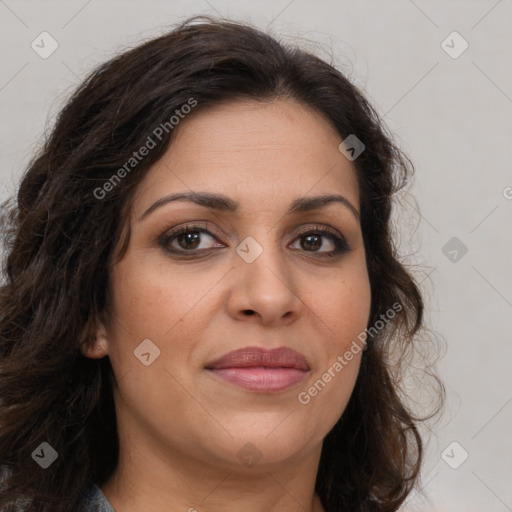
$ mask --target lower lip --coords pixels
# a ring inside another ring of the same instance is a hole
[[[246,367],[244,368],[234,368],[212,369],[210,371],[222,379],[243,388],[251,391],[264,392],[275,392],[282,391],[295,386],[305,378],[308,372],[294,368],[282,368]]]

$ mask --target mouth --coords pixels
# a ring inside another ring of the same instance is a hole
[[[304,380],[310,371],[310,366],[304,355],[285,347],[269,350],[258,347],[249,347],[231,352],[208,364],[205,368],[217,377],[224,381],[245,389],[251,391],[266,393],[282,391],[294,387]]]

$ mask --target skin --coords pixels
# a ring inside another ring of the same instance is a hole
[[[367,326],[371,298],[362,235],[357,213],[337,202],[310,212],[285,214],[296,197],[340,193],[359,211],[359,193],[354,166],[338,149],[341,139],[329,122],[314,110],[295,101],[282,99],[268,102],[238,101],[198,110],[180,122],[168,151],[149,171],[135,193],[130,213],[131,236],[127,254],[111,270],[112,299],[109,319],[98,327],[96,343],[84,352],[90,358],[110,357],[116,381],[114,393],[120,443],[120,463],[102,490],[117,512],[179,510],[193,512],[235,510],[254,512],[324,511],[314,488],[323,439],[341,416],[351,395],[359,369],[361,351],[305,406],[298,401],[298,395],[319,379]],[[221,380],[204,368],[206,364],[230,351],[249,346],[271,348],[286,346],[304,354],[312,367],[305,380],[293,388],[272,394],[249,391]],[[159,199],[171,193],[192,191],[219,192],[240,203],[238,213],[216,211],[185,201],[170,202],[155,209],[141,221],[142,214]],[[176,238],[167,245],[190,256],[180,257],[167,251],[155,240],[175,226],[207,221],[211,234],[202,234],[198,246]],[[332,240],[322,235],[309,244],[299,231],[319,224],[342,233],[351,249],[332,258],[321,256],[336,248]],[[264,250],[256,260],[249,264],[235,252],[238,245],[250,235]],[[135,348],[147,338],[160,349],[160,355],[147,367],[134,355]],[[250,468],[236,454],[249,442],[260,459]]]

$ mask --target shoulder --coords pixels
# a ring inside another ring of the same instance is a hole
[[[115,512],[115,511],[103,493],[100,487],[91,482],[85,491],[76,512]],[[8,471],[4,466],[0,465],[0,512],[7,512],[1,498],[2,492],[5,488],[6,484],[6,479],[8,475]],[[29,499],[20,498],[16,503],[16,512],[24,512],[29,505]]]
[[[78,512],[115,512],[115,511],[103,493],[100,487],[95,484],[96,483],[91,483],[85,494],[85,495],[78,509]]]

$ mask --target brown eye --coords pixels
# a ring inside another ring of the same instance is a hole
[[[331,257],[349,251],[350,248],[346,240],[343,236],[338,235],[323,227],[319,227],[315,229],[310,229],[300,234],[297,239],[301,249],[307,252],[316,253],[323,257]]]
[[[322,238],[324,237],[316,235],[303,235],[301,238],[302,244],[301,244],[304,249],[316,251],[322,247],[323,243]]]
[[[166,249],[172,252],[190,252],[194,251],[199,252],[206,250],[212,247],[219,247],[219,245],[208,242],[208,239],[215,240],[215,238],[208,232],[204,230],[199,230],[188,228],[184,228],[176,232],[167,234],[160,244]]]
[[[180,227],[166,232],[157,239],[159,245],[166,251],[173,254],[187,256],[199,255],[212,249],[226,247],[207,229],[208,225],[206,223],[201,226],[195,225],[189,225]],[[350,247],[344,237],[322,226],[315,227],[311,227],[298,235],[293,245],[300,245],[294,249],[314,254],[320,257],[332,257],[349,251]]]
[[[216,237],[209,231],[207,222],[200,225],[189,225],[180,227],[166,232],[157,239],[158,244],[168,252],[176,254],[180,254],[184,255],[188,253],[192,254],[205,252],[214,247],[225,247],[225,245],[219,243]]]
[[[178,235],[175,239],[178,245],[182,248],[188,250],[197,248],[201,239],[200,232],[193,232],[191,231],[186,233]]]

